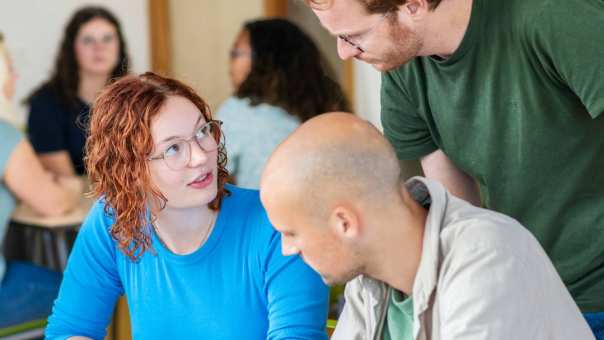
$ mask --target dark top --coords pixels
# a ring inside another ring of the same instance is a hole
[[[88,123],[88,117],[90,109],[89,105],[78,99],[77,104],[71,108],[67,103],[63,102],[56,92],[52,88],[45,86],[31,97],[30,104],[30,109],[28,121],[28,135],[33,146],[36,152],[41,154],[60,151],[64,150],[67,151],[77,174],[84,174],[85,172],[83,160],[86,135],[84,123]]]

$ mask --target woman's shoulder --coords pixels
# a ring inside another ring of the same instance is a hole
[[[286,120],[297,121],[297,118],[290,114],[282,108],[268,103],[262,102],[258,104],[252,104],[252,101],[248,98],[242,98],[234,96],[231,96],[221,105],[217,112],[217,117],[220,119],[248,117],[256,119],[271,118],[274,116],[280,117]],[[240,118],[239,121],[243,121]]]
[[[235,96],[232,96],[228,98],[221,104],[216,112],[217,119],[226,119],[234,115],[240,115],[242,110],[245,111],[250,108],[249,102],[250,101],[244,98],[239,98]]]
[[[95,242],[108,243],[113,244],[114,240],[112,239],[110,231],[114,223],[114,218],[113,211],[104,198],[105,197],[99,197],[92,205],[87,215],[82,224],[78,237],[88,238],[94,240]]]
[[[66,111],[65,105],[61,99],[58,91],[53,87],[49,84],[45,84],[41,86],[41,87],[34,91],[28,99],[29,108],[30,110],[30,115],[36,115],[40,116],[39,113],[44,113],[44,116],[51,112],[62,112]]]
[[[240,139],[245,136],[250,137],[261,138],[279,136],[279,140],[288,135],[300,125],[299,119],[280,107],[265,103],[261,103],[257,105],[251,105],[249,99],[232,97],[228,100],[219,111],[217,115],[218,119],[223,121],[226,132],[231,134],[230,139]],[[225,137],[229,138],[229,134]],[[270,130],[269,134],[266,133]]]
[[[261,203],[259,190],[242,188],[227,184],[226,189],[230,191],[230,195],[225,197],[223,204],[223,212],[230,216],[229,220],[233,222],[240,223],[245,225],[244,229],[254,233],[262,231],[262,234],[272,234],[276,232],[272,227],[265,210]]]
[[[57,91],[49,84],[47,83],[42,85],[37,89],[30,95],[29,100],[30,104],[39,103],[45,103],[50,102],[54,104],[59,102],[59,96]]]
[[[263,212],[264,210],[261,204],[259,191],[255,189],[250,189],[238,187],[227,183],[224,188],[230,193],[224,197],[223,208],[230,214],[257,212]]]

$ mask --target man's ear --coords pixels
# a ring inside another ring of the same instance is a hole
[[[429,4],[427,0],[407,0],[403,5],[399,6],[399,11],[402,11],[411,18],[422,17],[428,12],[429,12],[430,8]]]
[[[349,239],[358,237],[361,231],[360,228],[360,220],[358,215],[357,210],[350,206],[344,205],[337,205],[332,211],[329,217],[329,226],[337,235],[343,239]]]

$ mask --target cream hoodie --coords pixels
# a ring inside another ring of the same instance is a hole
[[[426,222],[421,261],[413,287],[414,323],[413,328],[414,340],[586,340],[595,339],[590,329],[544,251],[530,232],[513,219],[495,212],[475,207],[451,195],[439,183],[416,176],[406,183],[413,197],[419,201],[432,200]],[[348,284],[345,291],[346,303],[332,338],[334,340],[381,340],[390,289],[386,284],[360,275]]]

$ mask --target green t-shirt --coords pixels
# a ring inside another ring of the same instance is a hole
[[[395,148],[400,159],[416,159],[440,148],[461,169],[478,180],[484,206],[516,218],[534,234],[549,255],[575,300],[584,312],[604,311],[604,114],[604,0],[520,0],[496,1],[474,0],[469,27],[458,50],[446,60],[433,57],[421,57],[383,75],[381,98],[383,131]]]
[[[413,340],[413,302],[411,297],[407,297],[402,293],[392,288],[392,292],[387,311],[386,322],[383,331],[383,340]]]

